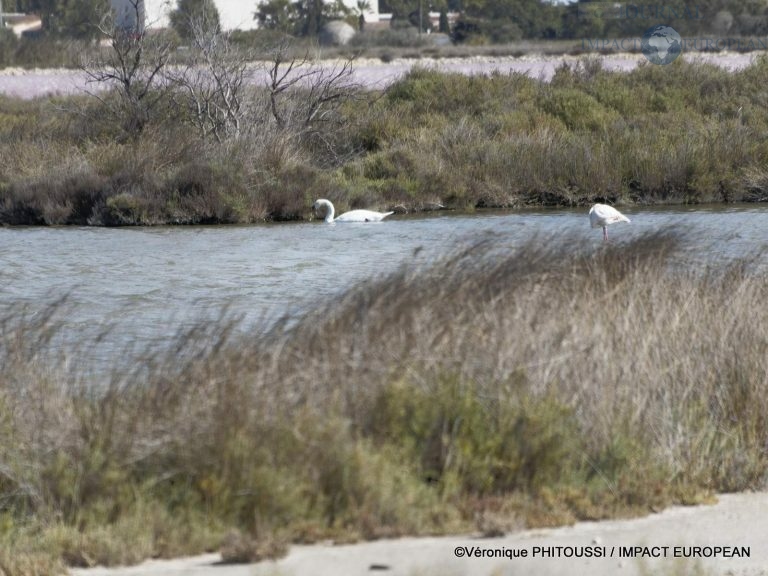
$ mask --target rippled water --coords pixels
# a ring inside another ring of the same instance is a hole
[[[319,305],[357,281],[386,272],[415,257],[429,261],[457,243],[485,233],[500,243],[517,243],[535,236],[543,240],[570,232],[583,242],[599,245],[602,232],[590,229],[584,209],[457,215],[443,212],[427,216],[394,215],[382,223],[325,225],[322,221],[294,224],[216,227],[108,228],[0,228],[0,304],[4,308],[26,306],[33,311],[66,294],[73,311],[65,320],[65,337],[75,340],[94,335],[108,325],[114,328],[107,338],[88,352],[98,359],[116,355],[129,344],[142,345],[167,341],[178,329],[204,319],[218,318],[224,305],[250,322]],[[609,230],[616,242],[647,231],[668,227],[689,229],[697,245],[692,252],[700,259],[722,260],[752,254],[768,246],[768,206],[745,205],[663,209],[627,209],[632,225],[617,225]]]

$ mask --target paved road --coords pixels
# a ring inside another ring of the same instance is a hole
[[[294,546],[286,558],[274,563],[229,566],[217,565],[218,555],[208,555],[172,561],[153,561],[133,568],[73,570],[72,576],[356,576],[372,575],[393,576],[515,576],[520,575],[553,576],[557,575],[624,576],[688,574],[692,575],[768,576],[768,492],[720,496],[718,504],[709,506],[669,508],[661,513],[634,520],[580,523],[571,527],[521,532],[494,539],[479,539],[472,537],[408,538],[339,546]],[[513,554],[527,553],[525,558],[479,558],[477,554]],[[631,552],[650,556],[645,558],[622,558],[631,546]],[[573,557],[588,553],[604,553],[605,557]],[[695,559],[675,558],[687,554],[703,556]],[[748,553],[748,557],[733,556],[733,552]]]

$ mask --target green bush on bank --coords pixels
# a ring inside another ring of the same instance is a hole
[[[137,138],[125,140],[112,120],[95,103],[73,98],[24,102],[0,98],[0,152],[5,160],[0,170],[0,219],[3,223],[120,225],[171,223],[230,223],[307,218],[314,198],[327,195],[341,208],[402,206],[412,209],[438,204],[457,209],[530,205],[582,205],[601,198],[617,202],[664,203],[759,200],[768,198],[765,185],[768,144],[759,136],[768,129],[768,105],[759,86],[768,63],[759,57],[753,65],[737,73],[679,59],[669,66],[641,65],[630,73],[607,73],[595,59],[559,68],[549,84],[517,74],[461,75],[416,68],[385,91],[382,98],[351,99],[339,110],[337,122],[303,134],[280,130],[270,123],[222,143],[201,140],[193,128],[172,115],[162,115]],[[264,96],[257,91],[247,97],[259,103]]]

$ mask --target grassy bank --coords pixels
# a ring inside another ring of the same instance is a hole
[[[768,67],[763,57],[747,69],[736,72],[679,59],[669,66],[642,65],[630,73],[606,73],[595,58],[559,70],[549,84],[517,74],[466,77],[418,68],[383,92],[357,92],[312,127],[279,125],[271,116],[267,91],[253,88],[244,93],[243,105],[251,112],[245,129],[221,142],[201,137],[190,117],[179,113],[169,95],[151,112],[141,133],[129,135],[110,105],[120,101],[117,94],[107,97],[106,104],[87,98],[60,98],[28,102],[0,99],[0,223],[108,225],[246,222],[309,218],[311,204],[317,197],[329,197],[338,209],[403,207],[413,211],[441,204],[451,209],[537,205],[586,205],[596,200],[638,204],[749,201],[768,200],[768,144],[763,136],[768,129],[768,111],[762,86]],[[309,94],[290,91],[285,110],[294,110]]]
[[[0,393],[0,568],[10,576],[52,573],[64,565],[110,564],[224,548],[227,559],[253,559],[282,553],[286,543],[473,530],[486,532],[646,513],[674,502],[697,503],[713,492],[761,487],[767,470],[768,398],[766,276],[745,261],[707,271],[671,263],[680,256],[681,239],[655,234],[625,244],[583,249],[569,239],[510,247],[480,241],[424,267],[405,267],[384,278],[359,285],[333,301],[318,302],[316,312],[243,335],[228,322],[202,324],[179,338],[169,353],[149,353],[133,372],[102,381],[78,372],[76,356],[61,362],[50,341],[66,305],[51,308],[48,314],[5,311],[2,325]]]

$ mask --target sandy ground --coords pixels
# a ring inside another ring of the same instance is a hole
[[[601,522],[587,522],[564,528],[527,531],[491,539],[481,539],[471,536],[386,540],[339,546],[326,545],[294,546],[287,557],[279,561],[248,565],[220,565],[219,556],[214,554],[170,561],[151,561],[132,568],[72,570],[72,576],[362,576],[368,574],[380,574],[388,576],[509,576],[526,575],[549,576],[559,575],[622,576],[646,575],[751,576],[768,575],[768,492],[722,495],[714,506],[676,507],[641,519]],[[513,554],[527,554],[524,558],[481,558],[478,554]],[[674,557],[697,552],[710,557],[691,559]],[[750,557],[732,557],[734,549],[748,553]],[[588,552],[605,554],[600,557],[577,558]],[[650,557],[626,557],[630,547],[633,553]]]
[[[433,68],[444,71],[468,74],[485,74],[497,71],[504,73],[516,72],[525,74],[533,78],[549,80],[562,62],[575,62],[583,56],[550,56],[530,55],[519,57],[489,57],[481,56],[466,58],[436,59],[396,59],[386,63],[376,59],[359,59],[354,65],[354,79],[369,88],[383,88],[404,75],[414,66]],[[16,68],[0,69],[0,94],[30,99],[51,94],[73,94],[100,89],[97,85],[87,83],[84,73],[76,70],[46,69],[27,70]],[[710,62],[730,70],[738,70],[750,65],[758,54],[722,52],[714,54],[684,54],[685,59]],[[619,54],[602,57],[604,67],[609,70],[630,71],[641,62],[646,62],[645,57],[639,54]],[[264,83],[266,79],[265,71],[256,65],[252,79],[253,83]]]

